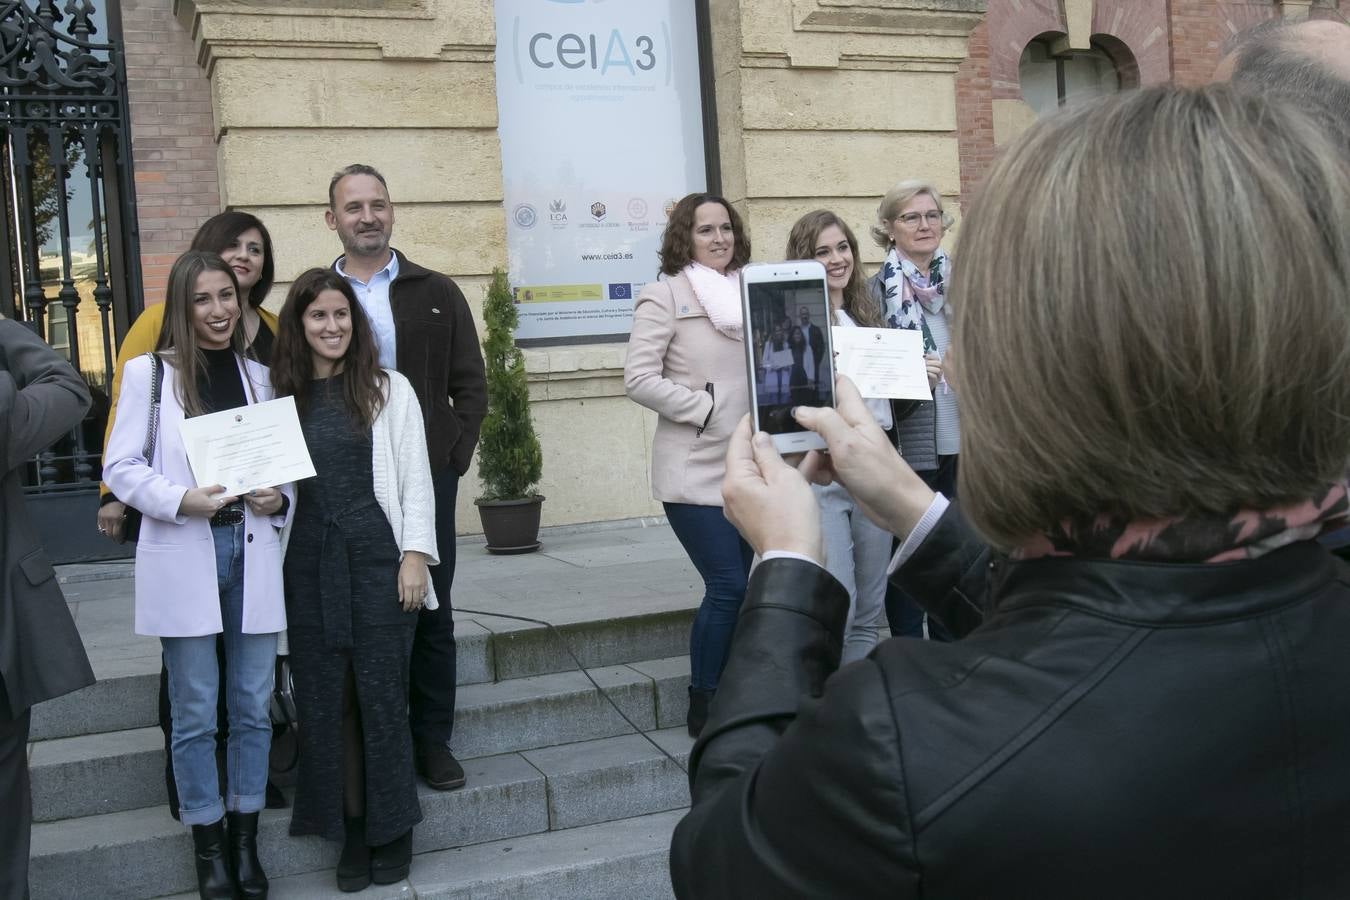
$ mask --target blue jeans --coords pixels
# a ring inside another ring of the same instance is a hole
[[[725,517],[721,507],[671,503],[664,503],[664,508],[671,527],[704,581],[705,594],[693,624],[690,641],[691,687],[697,691],[715,691],[727,661],[732,637],[746,589],[754,552]]]
[[[161,638],[172,709],[172,757],[183,825],[207,825],[222,819],[226,810],[246,813],[260,811],[264,806],[272,730],[269,711],[274,675],[277,634],[242,634],[244,555],[244,525],[213,527],[226,660],[226,692],[229,732],[227,747],[227,798],[221,800],[215,751],[220,668],[216,653],[217,635]]]

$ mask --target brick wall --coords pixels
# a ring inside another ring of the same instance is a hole
[[[1116,60],[1126,84],[1150,85],[1174,80],[1183,86],[1209,83],[1227,39],[1245,28],[1278,13],[1273,0],[1095,0],[1092,33]],[[971,36],[969,55],[959,69],[957,83],[957,112],[963,204],[968,201],[998,153],[994,130],[993,106],[1021,99],[1019,64],[1027,43],[1045,34],[1062,34],[1066,28],[1059,0],[989,0],[987,15]],[[1325,7],[1314,9],[1314,15],[1337,17],[1336,11]]]
[[[956,95],[962,201],[963,209],[995,158],[995,144],[993,128],[992,97],[990,90],[989,28],[987,19],[973,31],[970,38],[968,55],[959,68],[957,74]]]
[[[1212,0],[1171,0],[1171,48],[1176,84],[1191,86],[1209,82],[1222,54],[1223,48],[1228,39],[1247,27],[1279,14],[1278,4],[1272,0],[1252,0],[1248,2],[1216,2]]]
[[[172,15],[173,0],[121,0],[132,130],[132,148],[145,304],[162,302],[169,269],[174,259],[187,249],[196,230],[204,220],[221,211],[210,83],[196,61],[194,43]]]

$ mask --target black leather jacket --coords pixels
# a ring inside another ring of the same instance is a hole
[[[956,643],[886,640],[868,658],[836,672],[847,608],[847,593],[823,569],[797,560],[771,559],[755,571],[710,719],[691,756],[693,807],[675,832],[670,863],[679,897],[982,898],[1350,898],[1350,570],[1320,547],[1303,541],[1253,561],[1218,565],[1170,565],[1059,559],[999,564],[985,623]],[[948,592],[958,565],[935,574]]]

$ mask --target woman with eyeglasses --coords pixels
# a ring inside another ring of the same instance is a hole
[[[879,303],[886,327],[921,330],[933,400],[897,405],[896,426],[901,455],[932,489],[954,499],[960,443],[960,421],[957,397],[942,373],[951,338],[945,289],[951,278],[951,259],[939,245],[952,220],[943,208],[941,196],[934,185],[920,180],[905,180],[890,190],[879,204],[876,223],[870,229],[874,241],[887,253],[881,268],[868,282],[868,290]],[[886,604],[892,635],[923,637],[924,612],[913,600],[894,588],[888,588]],[[946,635],[930,621],[930,636],[945,639]]]

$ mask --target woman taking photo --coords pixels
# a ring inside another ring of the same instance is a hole
[[[269,710],[278,632],[285,628],[278,529],[285,523],[289,488],[256,490],[245,498],[226,497],[220,485],[196,485],[178,428],[183,419],[272,399],[266,368],[245,357],[237,283],[233,269],[216,254],[191,250],[176,261],[169,275],[161,333],[154,352],[127,361],[115,428],[105,452],[104,477],[113,491],[144,514],[135,562],[135,631],[160,637],[172,710],[172,753],[181,822],[192,827],[199,892],[202,898],[267,897],[268,883],[256,855],[257,814],[263,808],[271,733]],[[217,778],[216,739],[218,693],[226,694],[230,725],[224,798]],[[223,635],[226,680],[222,685],[216,635]]]
[[[997,549],[986,597],[960,641],[942,646],[895,640],[836,673],[844,592],[831,576],[804,559],[769,559],[755,571],[710,739],[690,761],[693,807],[672,839],[671,874],[677,897],[1020,898],[1341,898],[1350,896],[1350,699],[1350,582],[1345,565],[1314,540],[1346,517],[1350,424],[1350,146],[1284,96],[1162,86],[1129,91],[1039,120],[996,161],[964,223],[955,365],[964,408],[964,516]],[[791,469],[745,427],[732,439],[726,509],[758,549],[820,559],[814,502],[802,474],[832,474],[899,536],[916,526],[905,497],[916,478],[888,444],[843,378],[837,408],[799,410],[798,421],[826,436],[830,452]],[[953,551],[941,565],[959,573],[971,559]]]
[[[945,213],[937,188],[922,181],[908,179],[888,192],[879,205],[876,224],[871,227],[872,238],[887,253],[881,269],[868,282],[868,290],[880,305],[886,326],[922,331],[933,401],[919,401],[903,408],[897,425],[898,445],[906,461],[932,489],[950,498],[956,497],[958,455],[960,447],[960,419],[956,396],[943,375],[943,361],[951,342],[946,291],[951,275],[951,262],[939,243],[953,220]],[[890,585],[885,601],[891,634],[922,638],[926,631],[933,639],[948,640],[949,635],[900,589]]]
[[[813,486],[821,512],[821,528],[826,550],[826,568],[848,590],[850,606],[843,647],[843,664],[865,657],[876,644],[886,588],[887,569],[891,553],[892,536],[869,519],[839,484]],[[816,259],[825,267],[834,327],[883,327],[879,309],[867,290],[859,263],[857,238],[847,224],[831,211],[819,210],[806,214],[793,225],[788,238],[785,259]],[[891,403],[883,398],[864,401],[878,424],[894,440]]]
[[[297,277],[283,306],[272,375],[278,394],[294,396],[317,476],[300,482],[296,515],[285,541],[285,583],[289,644],[300,728],[301,752],[291,832],[344,841],[336,879],[343,892],[403,880],[410,869],[412,828],[422,817],[415,789],[412,740],[407,713],[410,654],[419,609],[437,607],[427,567],[437,563],[432,482],[421,411],[410,383],[398,372],[380,368],[373,331],[348,281],[330,269],[314,268]]]
[[[628,397],[658,413],[650,473],[654,498],[662,502],[671,527],[704,581],[705,593],[691,631],[691,679],[687,725],[691,736],[700,732],[723,667],[744,593],[752,553],[723,515],[720,487],[727,439],[741,417],[749,411],[738,271],[750,257],[750,244],[737,214],[725,200],[713,194],[690,194],[679,201],[671,213],[659,250],[661,279],[645,286],[636,301],[625,369],[625,386]]]

